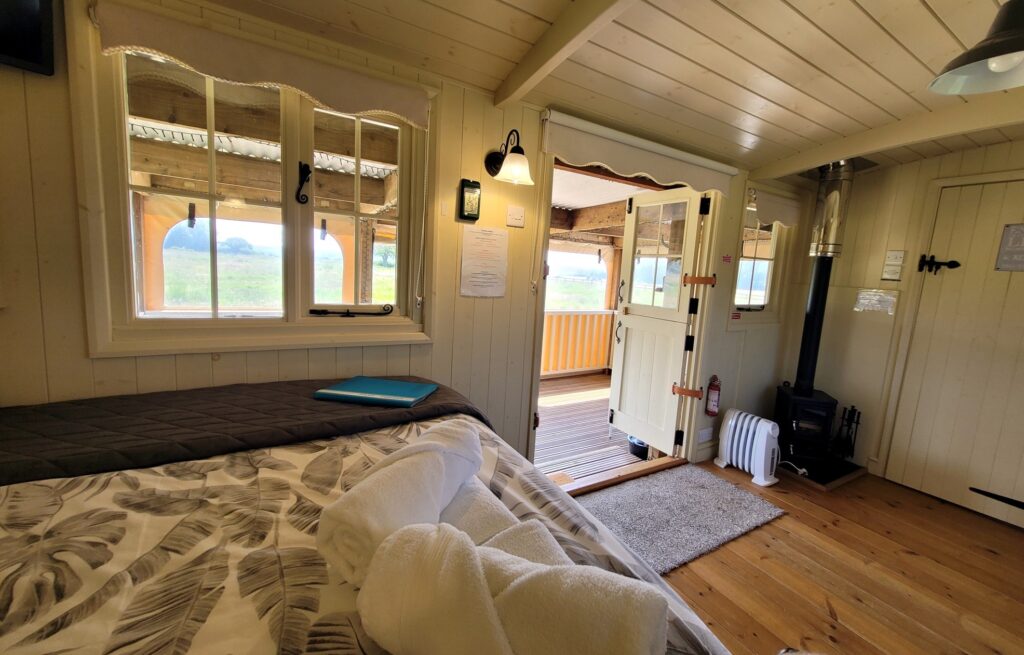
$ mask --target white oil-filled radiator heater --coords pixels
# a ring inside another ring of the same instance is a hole
[[[771,486],[779,481],[774,475],[780,453],[778,444],[779,426],[774,422],[737,409],[728,409],[725,414],[719,437],[719,454],[714,461],[721,468],[733,466],[751,474],[755,484],[762,486]]]

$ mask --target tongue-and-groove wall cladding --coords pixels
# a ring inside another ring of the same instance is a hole
[[[483,154],[497,146],[511,128],[519,129],[532,165],[538,166],[540,108],[517,103],[504,111],[494,108],[491,95],[425,76],[419,80],[441,89],[436,101],[435,157],[428,247],[431,285],[426,306],[431,326],[432,344],[276,350],[90,359],[87,355],[85,312],[66,59],[64,53],[62,20],[58,20],[57,73],[49,78],[0,66],[0,307],[0,405],[30,404],[84,397],[275,380],[342,377],[357,374],[413,374],[437,380],[464,393],[490,416],[500,434],[520,451],[526,453],[536,304],[531,285],[540,270],[537,200],[543,186],[518,187],[494,181],[483,172]],[[458,267],[463,226],[453,217],[459,178],[479,179],[483,185],[482,215],[477,224],[488,227],[505,227],[505,206],[512,204],[526,208],[526,228],[511,228],[507,296],[490,300],[459,297]],[[419,74],[357,53],[341,51],[343,60],[416,80]]]

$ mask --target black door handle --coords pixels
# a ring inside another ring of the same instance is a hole
[[[615,338],[617,343],[621,343],[621,338],[619,335],[619,331],[622,327],[622,321],[620,320],[617,325],[615,331]]]
[[[617,291],[618,301],[620,304],[622,303],[624,299],[623,300],[622,290],[625,283],[625,280],[620,280],[620,284]]]
[[[961,263],[956,260],[938,261],[934,255],[928,256],[922,254],[919,260],[918,267],[918,271],[922,272],[926,269],[930,272],[937,275],[938,271],[943,267],[954,269],[961,267]]]

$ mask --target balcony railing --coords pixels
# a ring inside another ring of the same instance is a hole
[[[550,376],[589,372],[610,368],[610,340],[615,310],[562,310],[564,311],[545,311],[544,334],[542,352],[541,376]]]

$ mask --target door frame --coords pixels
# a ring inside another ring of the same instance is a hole
[[[898,300],[897,313],[882,391],[882,405],[883,425],[874,453],[868,453],[869,469],[875,474],[885,477],[894,434],[896,418],[915,327],[925,280],[924,274],[909,267],[909,272],[916,275],[900,293],[904,297]],[[928,251],[933,238],[941,192],[949,188],[1024,180],[1024,169],[932,179],[928,184],[918,232],[914,240],[906,245],[911,260],[904,265],[910,267],[914,266],[914,255]]]
[[[544,314],[544,302],[546,295],[546,281],[543,271],[549,252],[551,202],[556,154],[540,150],[536,183],[540,187],[537,196],[537,214],[539,218],[541,234],[535,245],[532,271],[541,271],[534,284],[533,301],[534,314],[531,359],[529,364],[532,368],[529,411],[530,418],[537,413],[541,379]],[[742,171],[732,178],[728,189],[699,192],[711,198],[711,209],[698,231],[698,251],[695,260],[698,270],[712,271],[718,223],[727,201],[737,203],[743,202],[736,185],[742,190],[747,181],[746,173]],[[702,352],[710,323],[711,311],[701,311],[691,323],[690,333],[696,335],[696,357],[689,357],[686,366],[687,379],[696,379],[703,362]],[[691,400],[684,403],[680,419],[686,424],[694,425],[695,431],[698,402]],[[536,431],[531,418],[528,422],[527,447],[526,457],[532,462],[535,454]],[[686,434],[684,457],[693,461],[699,450],[696,435]],[[707,287],[699,286],[695,294],[702,307],[710,309]]]

